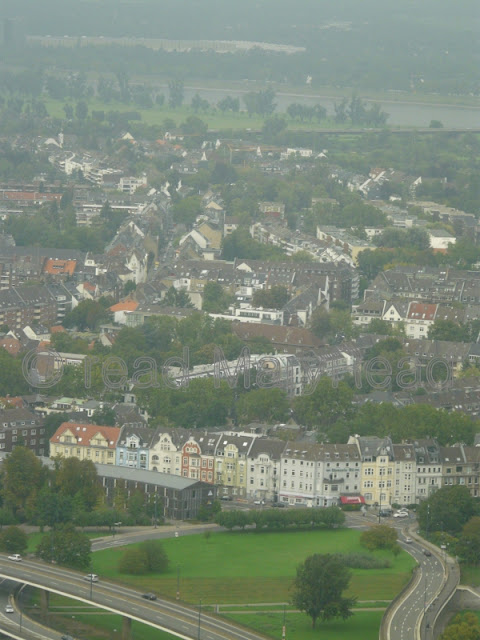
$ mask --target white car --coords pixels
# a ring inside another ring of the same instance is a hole
[[[5,607],[5,613],[14,613],[14,608],[11,604],[7,604]]]
[[[98,582],[99,578],[98,579],[98,575],[94,574],[88,574],[83,578],[87,581],[92,582]]]
[[[404,518],[409,516],[408,512],[402,511],[398,511],[392,516],[395,518]]]
[[[12,561],[18,562],[22,561],[22,558],[20,554],[13,554],[8,556],[8,559]]]

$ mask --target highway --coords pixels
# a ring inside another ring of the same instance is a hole
[[[27,584],[40,588],[44,587],[51,592],[69,596],[78,600],[149,625],[183,639],[218,640],[263,640],[262,636],[190,607],[160,599],[153,602],[142,599],[141,594],[132,589],[102,580],[92,584],[84,579],[84,575],[59,567],[45,564],[37,561],[26,559],[19,563],[13,563],[4,556],[0,556],[0,578],[12,579],[20,583]],[[26,630],[19,636],[17,628],[11,629],[0,620],[0,626],[7,635],[13,637],[27,637]],[[45,637],[57,638],[58,634],[52,633]],[[29,637],[40,637],[29,633]]]

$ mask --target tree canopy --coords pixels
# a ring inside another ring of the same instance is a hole
[[[297,574],[292,587],[292,605],[306,613],[312,620],[312,627],[315,628],[317,620],[326,621],[336,618],[346,619],[353,615],[352,608],[355,602],[355,598],[346,598],[342,595],[349,585],[351,573],[339,556],[328,554],[316,554],[306,558],[305,562],[298,566]]]

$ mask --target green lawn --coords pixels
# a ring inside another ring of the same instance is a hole
[[[177,582],[177,569],[180,565],[180,599],[194,604],[201,599],[205,603],[230,603],[287,602],[289,598],[289,589],[298,564],[313,553],[343,552],[350,551],[366,552],[359,544],[360,532],[348,528],[334,531],[312,531],[277,533],[215,533],[208,540],[201,536],[187,536],[162,541],[170,562],[169,571],[164,575],[131,576],[118,573],[117,568],[123,549],[118,547],[95,553],[93,557],[93,571],[106,579],[123,582],[141,591],[151,590],[171,598],[175,597]],[[392,599],[408,581],[415,561],[406,553],[401,553],[396,558],[389,552],[375,552],[377,556],[388,557],[392,564],[391,569],[354,570],[351,584],[350,593],[362,600],[383,600]]]
[[[462,564],[460,565],[461,571],[461,584],[469,585],[475,587],[480,586],[480,566],[471,566]]]
[[[207,110],[209,111],[195,113],[190,106],[185,105],[177,109],[171,109],[166,105],[161,107],[155,106],[149,109],[141,108],[135,105],[112,101],[107,103],[95,98],[87,101],[90,116],[93,111],[103,111],[106,115],[109,111],[128,112],[136,112],[141,114],[141,122],[148,125],[162,126],[166,119],[171,119],[178,126],[190,116],[196,115],[208,125],[209,129],[218,130],[261,130],[265,119],[255,115],[250,116],[245,112],[241,111],[237,113],[227,112],[223,114],[219,111]],[[344,129],[353,128],[348,125],[336,123],[331,117],[318,123],[314,121],[302,123],[292,120],[286,116],[289,130],[316,130],[321,131],[331,129]],[[45,97],[43,101],[50,116],[65,119],[64,104],[69,102],[75,109],[76,101],[60,100]]]
[[[178,565],[180,568],[180,600],[196,605],[201,599],[206,611],[212,611],[211,604],[221,604],[220,613],[239,624],[253,628],[273,638],[280,638],[283,624],[283,607],[277,604],[289,601],[289,590],[298,564],[313,553],[341,552],[366,552],[359,544],[360,532],[352,529],[341,529],[333,531],[309,531],[270,533],[213,533],[208,539],[201,535],[172,538],[161,541],[170,560],[170,570],[164,575],[130,576],[118,573],[117,566],[125,547],[115,547],[93,554],[92,569],[103,580],[109,579],[127,584],[141,592],[150,591],[175,599]],[[350,593],[358,598],[357,608],[378,608],[383,610],[358,611],[347,621],[333,621],[323,624],[319,623],[316,630],[311,630],[311,622],[307,616],[286,608],[287,638],[298,640],[344,640],[349,637],[358,640],[371,640],[377,637],[381,618],[388,603],[403,587],[410,577],[415,561],[404,551],[396,557],[387,552],[374,552],[381,557],[387,557],[393,563],[390,569],[354,570],[351,584]],[[91,640],[120,640],[121,618],[107,613],[94,613],[89,606],[51,595],[51,622],[59,630],[77,637],[87,637]],[[134,622],[132,629],[135,640],[171,640],[171,636]]]
[[[286,615],[286,638],[299,640],[375,640],[378,635],[383,612],[376,611],[374,612],[358,612],[346,621],[332,621],[324,623],[317,622],[316,628],[312,629],[310,618],[302,614],[294,613]],[[226,616],[231,620],[252,628],[273,638],[282,638],[283,613],[258,613],[243,615],[232,615]]]

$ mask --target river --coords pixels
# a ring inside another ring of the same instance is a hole
[[[480,129],[480,107],[467,107],[441,104],[427,104],[411,102],[389,101],[378,101],[385,112],[389,114],[387,124],[391,126],[408,127],[428,127],[432,120],[439,120],[445,128],[474,129]],[[285,111],[288,105],[294,102],[309,105],[320,104],[326,108],[329,115],[333,115],[335,102],[339,102],[342,98],[333,98],[329,96],[310,96],[303,94],[285,93],[277,92],[275,100],[279,112]],[[214,104],[226,96],[239,97],[241,101],[241,108],[245,108],[241,98],[248,90],[236,89],[201,88],[185,87],[185,103],[189,104],[196,92],[203,98]]]

